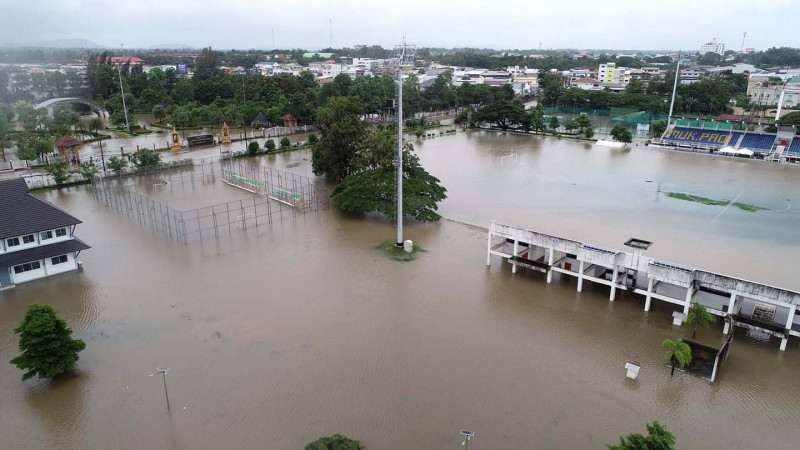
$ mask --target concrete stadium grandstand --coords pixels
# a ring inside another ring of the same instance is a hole
[[[791,126],[781,126],[776,133],[763,132],[763,127],[759,126],[762,131],[746,131],[746,124],[740,123],[714,122],[704,122],[696,120],[677,119],[654,144],[681,149],[685,149],[723,155],[782,161],[800,162],[800,136],[797,137],[795,128]]]

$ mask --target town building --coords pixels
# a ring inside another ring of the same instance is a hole
[[[782,107],[785,108],[794,108],[800,105],[800,77],[790,78],[785,85],[779,83],[771,82],[768,77],[760,76],[751,76],[748,83],[747,95],[751,98],[751,103],[759,105],[777,105],[780,100],[781,92],[785,90]],[[777,75],[772,74],[773,78]]]
[[[601,83],[597,80],[593,78],[583,77],[578,77],[576,78],[570,78],[569,83],[569,87],[573,88],[577,88],[585,90],[601,90],[602,88]]]
[[[700,55],[704,55],[708,53],[716,53],[720,55],[724,55],[725,47],[724,43],[719,43],[715,37],[711,41],[704,44],[700,46],[700,50],[699,51]]]
[[[680,76],[680,84],[684,85],[688,85],[693,84],[699,82],[701,78],[707,76],[707,70],[699,67],[695,67],[693,68],[689,68],[681,69]]]
[[[80,252],[91,247],[74,236],[75,227],[82,222],[59,208],[31,194],[27,185],[22,178],[0,181],[0,290],[10,288],[21,283],[79,269],[80,265],[77,259]]]
[[[144,60],[140,58],[133,56],[110,56],[104,61],[111,65],[116,65],[120,64],[123,65],[127,64],[132,65],[144,65]],[[103,62],[99,57],[97,62]]]
[[[600,64],[598,70],[598,80],[604,85],[626,85],[630,82],[631,76],[630,69],[622,67],[617,67],[615,63],[608,63],[604,64]]]

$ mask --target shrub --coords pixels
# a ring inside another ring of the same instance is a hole
[[[255,155],[259,150],[259,145],[257,141],[253,141],[248,144],[247,150],[249,155]]]
[[[280,141],[280,144],[281,148],[288,148],[291,144],[289,138],[284,136]]]
[[[274,140],[270,140],[272,139],[265,141],[264,147],[268,152],[270,151],[274,151],[276,147]]]
[[[308,137],[308,142],[310,145],[314,145],[318,142],[318,138],[316,134],[315,133],[311,133]]]

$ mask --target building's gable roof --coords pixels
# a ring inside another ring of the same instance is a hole
[[[28,187],[24,180],[20,178],[0,181],[0,239],[68,226],[80,224],[81,221],[49,203],[29,193]]]

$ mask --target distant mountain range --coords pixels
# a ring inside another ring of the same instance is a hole
[[[106,47],[87,39],[56,39],[54,40],[47,40],[26,42],[14,43],[1,43],[0,47],[7,48],[60,48],[64,49],[69,48],[104,48]]]

